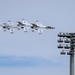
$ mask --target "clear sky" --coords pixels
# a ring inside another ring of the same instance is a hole
[[[69,56],[61,56],[60,53],[61,50],[57,49],[57,45],[58,45],[57,41],[58,39],[57,34],[60,32],[75,32],[75,0],[0,0],[0,21],[4,23],[5,22],[7,22],[7,20],[11,20],[14,24],[15,26],[17,21],[21,21],[23,17],[24,18],[30,23],[36,23],[36,20],[38,20],[45,25],[48,25],[53,26],[57,29],[53,30],[45,30],[40,36],[36,30],[34,33],[33,33],[30,28],[26,34],[23,30],[17,31],[19,30],[15,30],[15,32],[12,36],[9,31],[5,32],[4,33],[2,29],[0,32],[0,75],[61,75],[69,75]]]

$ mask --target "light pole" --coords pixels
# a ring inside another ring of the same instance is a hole
[[[63,49],[61,53],[60,51],[60,54],[65,55],[67,51],[67,55],[70,55],[70,75],[74,75],[74,61],[75,47],[75,33],[61,33],[61,31],[58,35],[59,38],[58,43],[60,43],[58,47],[58,48]],[[61,45],[61,43],[62,43],[62,44]],[[65,44],[64,45],[64,43],[65,43]],[[65,49],[66,49],[66,50],[65,51]]]

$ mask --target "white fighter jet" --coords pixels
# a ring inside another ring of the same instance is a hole
[[[31,24],[29,23],[24,19],[22,19],[22,22],[20,21],[17,22],[18,30],[23,29],[24,29],[25,32],[27,32],[30,27],[31,29]]]
[[[8,30],[10,30],[10,33],[13,34],[14,33],[14,29],[18,27],[17,26],[13,26],[15,25],[9,20],[8,19],[8,23],[0,23],[0,27],[3,28],[4,32]]]
[[[32,23],[31,29],[32,27],[33,31],[32,29],[33,33],[35,29],[36,31],[37,29],[39,34],[40,34],[45,30],[51,29],[55,29],[55,27],[47,26],[45,26],[37,20],[36,19],[36,24]]]

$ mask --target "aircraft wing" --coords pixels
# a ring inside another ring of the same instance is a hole
[[[17,22],[17,26],[24,26],[24,24],[19,21]]]
[[[24,27],[31,27],[31,25],[29,24],[25,24],[24,22],[24,24],[21,22],[17,22],[17,26]]]
[[[40,27],[33,23],[31,23],[31,27],[32,29],[36,29],[40,28]]]

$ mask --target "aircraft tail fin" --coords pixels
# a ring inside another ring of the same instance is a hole
[[[38,26],[44,26],[40,21],[36,20],[37,27]]]
[[[8,25],[11,25],[9,26],[14,25],[11,21],[12,20],[8,20]]]
[[[26,25],[30,25],[31,24],[24,19],[22,19],[22,23]]]

